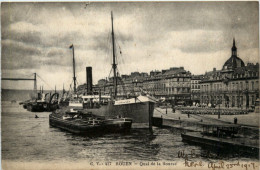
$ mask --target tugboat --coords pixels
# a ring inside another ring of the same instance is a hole
[[[38,93],[37,94],[37,98],[35,99],[33,99],[23,104],[27,106],[24,106],[24,109],[25,107],[28,111],[33,112],[41,112],[45,111],[45,108],[47,104],[46,101],[45,101],[43,96],[45,96],[40,92]]]
[[[47,95],[51,93],[46,93],[44,96],[44,93],[38,93],[38,95],[37,99],[28,101],[23,103],[22,103],[24,108],[25,108],[29,111],[33,112],[37,112],[52,111],[58,109],[58,102],[59,94],[57,93],[52,94],[49,99],[49,101],[48,102]]]

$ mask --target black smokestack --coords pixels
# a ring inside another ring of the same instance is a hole
[[[91,93],[92,91],[92,67],[86,67],[86,74],[87,78],[86,76],[87,80],[87,93]]]

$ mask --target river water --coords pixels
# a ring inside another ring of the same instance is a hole
[[[183,151],[189,154],[191,150],[198,156],[194,159],[206,161],[219,159],[230,160],[249,160],[257,161],[256,158],[239,157],[235,155],[221,155],[219,156],[212,152],[209,159],[206,155],[207,151],[198,146],[189,145],[183,142],[181,138],[181,130],[153,128],[153,133],[151,133],[146,129],[132,129],[128,134],[108,134],[100,136],[93,136],[91,137],[74,135],[68,132],[49,126],[49,122],[48,117],[50,113],[46,112],[36,113],[39,117],[38,119],[34,119],[35,113],[29,112],[19,106],[18,102],[13,104],[9,101],[2,101],[2,160],[19,161],[24,161],[28,162],[33,161],[96,161],[117,161],[121,160],[136,161],[159,161],[163,160],[174,161],[179,161],[184,159],[178,157],[178,152]]]

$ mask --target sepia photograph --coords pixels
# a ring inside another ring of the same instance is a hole
[[[95,1],[57,2],[1,2],[1,169],[6,170],[37,170],[122,169],[197,169],[214,170],[226,169],[259,170],[259,13],[259,1],[253,1],[119,1]]]

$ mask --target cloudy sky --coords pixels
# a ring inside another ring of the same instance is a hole
[[[93,79],[94,83],[103,78],[108,77],[111,69],[112,54],[111,45],[111,10],[114,15],[114,27],[116,39],[116,47],[118,62],[119,74],[129,74],[134,71],[147,72],[181,66],[195,74],[202,74],[214,68],[220,69],[224,63],[231,55],[232,40],[235,36],[239,56],[246,63],[251,62],[258,63],[258,39],[259,35],[258,2],[160,2],[106,3],[91,3],[87,6],[83,3],[2,3],[1,10],[1,65],[2,77],[26,77],[35,72],[43,79],[38,81],[38,87],[43,84],[45,89],[54,89],[55,84],[58,89],[62,89],[63,82],[67,90],[72,81],[72,52],[69,46],[74,43],[75,51],[77,80],[79,84],[86,83],[85,66],[93,66]],[[4,81],[1,88],[15,88],[30,89],[34,86],[32,82],[18,82]]]

